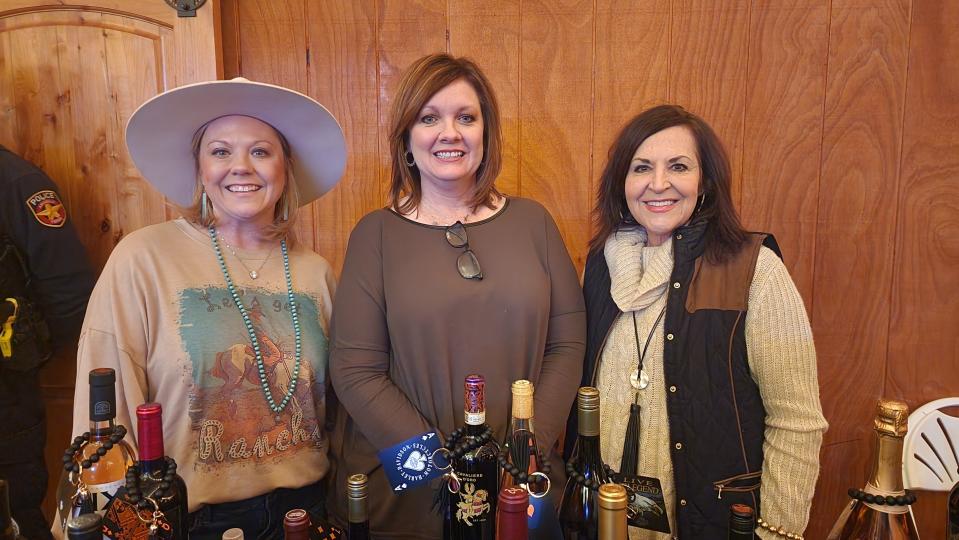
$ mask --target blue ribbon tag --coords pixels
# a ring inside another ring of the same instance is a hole
[[[428,482],[434,478],[442,475],[442,471],[436,468],[430,457],[440,446],[439,438],[435,432],[428,432],[411,438],[379,452],[378,457],[384,468],[385,473],[394,493],[399,493]]]

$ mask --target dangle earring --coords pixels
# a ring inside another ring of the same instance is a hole
[[[206,192],[204,188],[201,195],[201,204],[200,217],[201,221],[205,224],[208,219],[208,197]]]
[[[404,159],[407,166],[407,167],[411,168],[415,166],[416,165],[415,160],[411,151],[407,150],[404,154]]]
[[[289,221],[289,202],[288,200],[284,201],[282,216],[282,221],[286,222]]]
[[[697,212],[701,211],[705,201],[706,196],[706,192],[704,191],[699,195],[699,200],[697,206],[694,211],[694,214],[699,213]]]

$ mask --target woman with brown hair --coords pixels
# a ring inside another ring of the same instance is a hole
[[[498,441],[503,437],[509,417],[510,383],[523,378],[534,383],[537,438],[542,451],[549,452],[559,435],[580,377],[585,335],[583,299],[575,271],[554,221],[542,206],[530,200],[502,195],[493,184],[500,170],[502,146],[498,108],[488,80],[470,60],[439,54],[418,59],[405,73],[392,106],[390,141],[392,174],[389,206],[366,215],[352,232],[334,311],[331,377],[341,406],[332,438],[336,486],[345,486],[348,474],[369,474],[372,536],[379,538],[440,538],[442,520],[430,511],[433,493],[425,486],[394,495],[378,453],[423,433],[435,431],[444,439],[463,422],[463,380],[470,373],[482,373],[486,380],[486,418]],[[346,497],[340,489],[331,513],[344,521]]]
[[[636,468],[631,480],[661,486],[660,500],[637,497],[630,520],[630,539],[725,538],[730,504],[742,502],[755,508],[764,526],[757,532],[764,538],[803,533],[818,473],[818,452],[826,425],[819,401],[815,351],[806,312],[772,236],[743,230],[732,202],[730,163],[713,130],[699,117],[671,104],[643,111],[625,126],[613,144],[599,187],[594,215],[597,231],[591,240],[584,281],[588,323],[584,385],[597,386],[603,399],[601,433],[604,461],[616,470]],[[639,427],[639,436],[626,437],[629,424]]]

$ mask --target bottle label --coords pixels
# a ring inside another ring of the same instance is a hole
[[[455,508],[455,519],[463,525],[468,527],[472,527],[489,519],[491,514],[490,493],[482,487],[483,474],[459,473],[463,482],[459,492]]]
[[[113,482],[97,484],[87,484],[87,490],[92,493],[104,493],[115,494],[125,483],[124,478]]]
[[[481,425],[485,423],[486,419],[485,411],[480,412],[476,413],[472,413],[467,411],[465,414],[465,423],[469,425]]]
[[[112,499],[104,514],[104,537],[120,540],[167,540],[176,537],[185,537],[185,534],[175,535],[171,523],[178,523],[180,508],[165,511],[162,516],[158,516],[155,523],[156,527],[155,537],[150,535],[151,522],[153,518],[152,510],[142,510],[138,511],[136,507],[120,497]]]

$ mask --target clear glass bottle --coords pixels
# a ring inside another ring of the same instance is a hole
[[[863,491],[868,495],[859,500],[853,500],[840,516],[829,535],[827,540],[918,540],[919,537],[910,504],[885,504],[886,501],[903,500],[905,496],[902,477],[903,440],[907,431],[908,407],[905,403],[893,400],[880,400],[874,424],[877,451],[872,474]],[[874,504],[868,500],[875,497],[883,497],[884,504]]]

